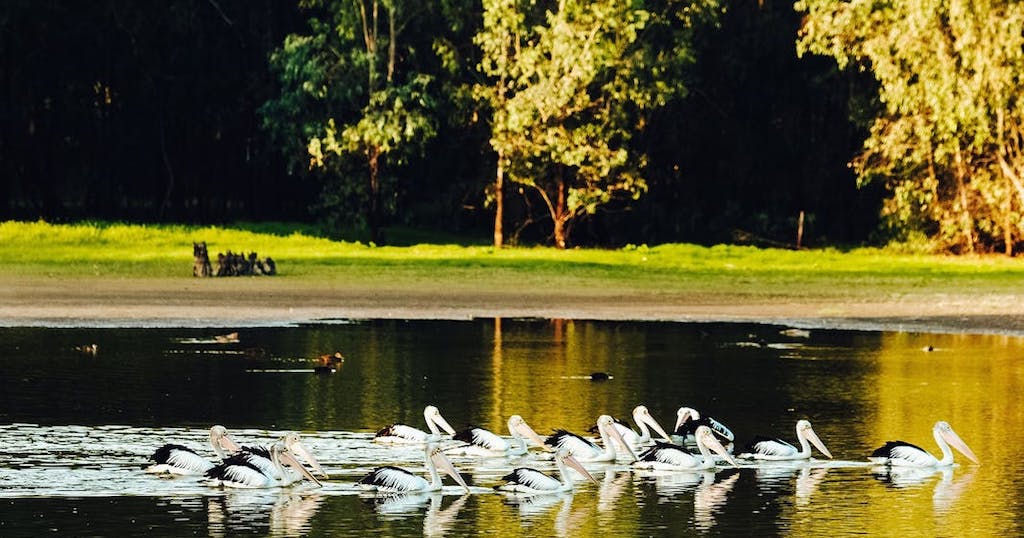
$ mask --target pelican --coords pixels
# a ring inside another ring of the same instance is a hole
[[[938,421],[933,428],[933,437],[940,448],[943,456],[941,461],[919,447],[903,441],[889,441],[883,446],[875,450],[869,458],[872,462],[894,466],[921,467],[944,467],[953,465],[953,453],[950,444],[973,462],[980,463],[977,457],[961,438],[956,434],[948,423],[944,421]]]
[[[469,456],[486,457],[517,456],[526,454],[528,450],[526,439],[528,439],[538,446],[547,449],[543,439],[532,429],[520,415],[512,415],[507,423],[508,429],[513,438],[510,442],[483,428],[472,426],[456,434],[453,439],[461,441],[469,444],[444,450],[448,454],[457,454]]]
[[[708,427],[724,441],[732,443],[735,439],[734,435],[730,429],[720,422],[709,416],[703,416],[696,410],[692,408],[683,406],[677,410],[677,421],[674,430],[674,434],[682,437],[686,440],[693,440],[697,427],[703,425]]]
[[[831,454],[813,430],[809,421],[801,419],[796,423],[796,434],[801,446],[799,451],[791,444],[780,439],[773,439],[757,435],[746,447],[746,453],[741,454],[740,457],[764,460],[794,460],[809,459],[811,455],[810,443],[814,445],[821,453],[831,459]]]
[[[183,476],[190,475],[202,475],[216,465],[209,461],[191,449],[179,444],[165,444],[154,452],[149,459],[155,463],[146,467],[145,472],[156,474],[166,474]],[[210,442],[219,460],[225,458],[228,453],[240,450],[239,446],[227,435],[227,430],[222,426],[216,425],[210,428]]]
[[[366,490],[391,493],[406,493],[436,491],[441,490],[443,484],[439,473],[439,469],[449,475],[469,493],[469,488],[464,480],[438,446],[433,443],[428,443],[425,448],[426,462],[430,477],[429,481],[404,469],[392,466],[378,467],[357,482],[357,486]]]
[[[629,443],[631,447],[638,447],[646,444],[650,442],[652,438],[651,432],[648,426],[654,429],[666,442],[671,443],[672,439],[652,416],[646,406],[638,405],[633,409],[632,416],[640,431],[639,434],[620,421],[615,420],[613,425],[619,432],[625,441]],[[591,433],[596,433],[596,426],[590,429]]]
[[[320,486],[320,482],[301,465],[290,452],[283,442],[278,442],[270,447],[270,459],[274,467],[275,474],[268,474],[258,467],[250,463],[249,455],[243,452],[233,455],[220,464],[212,468],[205,473],[207,480],[207,485],[240,488],[264,488],[290,485],[305,478]],[[284,469],[283,463],[296,470],[298,474],[289,473]]]
[[[408,426],[400,424],[389,425],[376,432],[373,442],[386,444],[419,444],[439,441],[441,436],[438,426],[442,428],[450,435],[455,435],[455,431],[441,415],[437,407],[430,405],[425,407],[423,415],[429,429],[430,433]]]
[[[275,478],[282,478],[278,471],[279,467],[274,465],[271,455],[271,447],[255,446],[256,447],[243,446],[238,454],[247,456],[249,463],[264,473]],[[311,466],[315,472],[325,479],[329,477],[317,460],[301,441],[299,434],[294,432],[288,432],[280,441],[288,449],[290,453],[299,457],[307,464]]]
[[[640,460],[633,464],[634,468],[671,471],[680,470],[700,470],[714,468],[715,460],[711,453],[712,450],[734,466],[738,466],[736,462],[717,438],[710,428],[702,425],[697,427],[695,434],[696,443],[701,455],[693,454],[683,447],[678,445],[657,441],[655,446],[647,450],[640,456]]]
[[[614,462],[616,458],[616,450],[611,440],[618,441],[625,449],[634,462],[637,458],[636,455],[613,425],[615,421],[610,415],[601,415],[597,421],[597,427],[604,447],[603,449],[594,443],[565,430],[556,430],[544,443],[554,448],[567,448],[576,459],[582,462]]]
[[[599,483],[571,454],[569,450],[563,447],[559,449],[554,458],[560,474],[560,480],[531,468],[520,467],[515,469],[509,474],[501,478],[507,483],[495,486],[495,490],[510,492],[532,494],[557,493],[571,491],[574,486],[567,467],[571,467],[587,479],[594,483]]]

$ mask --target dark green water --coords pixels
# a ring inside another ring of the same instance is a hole
[[[210,535],[392,535],[486,534],[498,536],[800,535],[871,534],[909,536],[1020,535],[1024,513],[1018,439],[1024,438],[1024,414],[1017,402],[1024,386],[1024,340],[1015,337],[827,331],[783,335],[781,327],[755,325],[505,320],[459,321],[395,321],[239,330],[239,343],[216,344],[211,337],[228,331],[191,329],[0,329],[0,536]],[[375,429],[395,421],[423,427],[422,408],[434,403],[457,429],[473,422],[503,434],[508,416],[520,413],[541,435],[560,427],[582,433],[602,413],[627,419],[634,405],[645,404],[665,427],[672,428],[677,408],[686,404],[723,420],[742,441],[761,432],[794,441],[793,425],[801,418],[809,419],[838,462],[751,466],[710,473],[644,473],[632,471],[624,458],[615,464],[587,464],[601,485],[579,483],[574,494],[524,500],[490,490],[519,461],[455,459],[456,466],[474,483],[471,495],[449,486],[440,494],[401,498],[376,498],[356,493],[351,484],[376,465],[395,463],[420,473],[423,465],[420,449],[381,447],[370,442]],[[301,486],[261,491],[222,491],[188,478],[169,480],[148,476],[139,469],[154,448],[171,440],[210,453],[205,429],[221,423],[245,443],[266,442],[285,430],[299,430],[333,477],[320,488]],[[872,449],[890,439],[904,439],[937,454],[930,427],[938,420],[948,420],[982,460],[980,467],[957,455],[960,466],[945,471],[892,473],[863,464]],[[313,368],[317,356],[337,351],[346,357],[336,373],[285,372]],[[598,370],[614,377],[599,383],[583,377]],[[98,344],[96,356],[75,350],[75,346]]]

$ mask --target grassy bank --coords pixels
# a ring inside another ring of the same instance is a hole
[[[763,297],[867,297],[919,293],[1016,293],[1024,275],[1023,261],[1000,256],[960,257],[899,254],[877,249],[795,251],[724,245],[711,247],[683,244],[631,247],[616,250],[531,248],[494,249],[487,246],[424,244],[405,247],[380,247],[358,243],[332,241],[283,226],[268,226],[262,231],[216,227],[104,224],[55,225],[44,223],[0,222],[0,276],[111,278],[191,278],[192,241],[206,241],[213,259],[219,251],[252,251],[275,258],[281,275],[274,277],[275,285],[341,282],[348,286],[419,286],[458,289],[514,288],[519,286],[608,290],[651,293],[676,292]]]

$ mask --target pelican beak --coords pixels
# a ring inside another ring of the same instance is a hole
[[[563,460],[567,465],[575,470],[586,479],[598,485],[598,480],[591,475],[582,465],[579,461],[575,459],[572,455],[566,454]]]
[[[430,458],[436,467],[450,476],[461,486],[465,489],[467,493],[470,491],[468,486],[460,474],[454,467],[448,458],[443,453],[440,449],[435,449],[431,454]]]
[[[436,425],[440,427],[450,435],[454,435],[457,433],[452,426],[438,413],[431,418],[431,419]]]
[[[946,441],[974,463],[980,463],[980,462],[976,455],[956,433],[950,429],[942,432],[942,436]]]
[[[650,414],[640,415],[639,419],[646,423],[649,426],[664,439],[667,443],[673,443],[671,438],[654,418]]]
[[[602,426],[614,440],[618,441],[620,445],[624,447],[626,451],[631,457],[633,462],[640,460],[615,426],[607,426],[602,424]]]
[[[299,462],[289,451],[283,451],[279,456],[282,462],[297,470],[306,478],[311,481],[319,487],[323,485]]]
[[[325,479],[329,479],[329,475],[322,468],[318,461],[306,447],[300,442],[295,442],[288,449],[300,457],[313,468],[315,472]]]
[[[225,450],[229,453],[233,453],[241,450],[241,446],[234,441],[226,434],[225,434],[217,439],[217,443],[221,448]]]
[[[524,421],[518,424],[516,428],[518,433],[524,437],[532,441],[537,446],[549,450],[553,450],[553,448],[547,446],[542,438]]]
[[[808,428],[806,434],[807,439],[824,455],[831,459],[833,458],[832,454],[831,454],[817,435],[812,429]]]
[[[738,463],[736,461],[716,437],[713,433],[707,436],[707,439],[703,442],[706,446],[722,457],[734,467],[738,467]]]

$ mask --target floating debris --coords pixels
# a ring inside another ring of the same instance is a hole
[[[779,333],[785,336],[801,338],[810,338],[810,331],[805,329],[790,328],[788,329],[780,330]]]
[[[233,332],[226,334],[213,336],[216,343],[239,343],[239,332]]]
[[[98,344],[93,343],[91,344],[86,344],[77,346],[73,349],[82,353],[88,354],[92,356],[96,356],[98,352]]]

